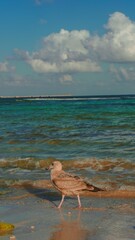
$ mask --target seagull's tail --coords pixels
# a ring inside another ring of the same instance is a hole
[[[87,188],[88,190],[93,192],[104,191],[103,189],[99,188],[89,184],[87,184]]]
[[[94,190],[93,188],[92,192],[105,191],[103,189],[93,186]]]

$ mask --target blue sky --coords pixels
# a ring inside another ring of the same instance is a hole
[[[0,5],[0,95],[42,95],[61,94],[84,95],[123,94],[135,94],[135,12],[134,14],[135,4],[133,0],[93,0],[11,0],[1,0]]]

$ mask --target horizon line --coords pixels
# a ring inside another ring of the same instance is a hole
[[[135,92],[134,94],[103,94],[87,95],[80,95],[64,94],[58,94],[42,95],[11,95],[13,96],[7,95],[1,95],[0,98],[63,98],[68,97],[66,98],[79,97],[110,97],[125,96],[135,96]]]

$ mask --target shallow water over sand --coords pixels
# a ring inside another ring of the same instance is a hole
[[[135,144],[135,97],[127,96],[107,97],[103,97],[71,98],[49,99],[28,99],[22,98],[16,99],[0,99],[0,193],[3,194],[5,189],[15,184],[23,185],[24,181],[33,181],[49,179],[49,175],[44,169],[55,159],[62,161],[64,169],[87,178],[92,183],[108,191],[110,190],[135,191],[135,160],[134,156]]]
[[[0,212],[1,220],[7,222],[14,224],[15,228],[12,234],[3,236],[0,236],[1,240],[9,240],[9,237],[13,235],[20,240],[58,240],[69,239],[80,240],[113,240],[118,239],[133,240],[135,236],[135,226],[134,222],[135,206],[134,199],[130,198],[105,198],[85,196],[81,197],[83,207],[81,210],[77,209],[77,202],[76,198],[66,198],[61,211],[56,208],[60,200],[60,195],[55,192],[51,192],[49,190],[34,189],[30,188],[24,189],[16,188],[16,190],[10,188],[11,192],[5,198],[4,194],[0,200]]]

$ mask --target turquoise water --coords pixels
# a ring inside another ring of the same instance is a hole
[[[99,174],[104,171],[108,178],[108,173],[115,178],[122,174],[122,177],[124,185],[130,182],[130,185],[134,185],[135,158],[135,96],[105,96],[103,97],[89,97],[37,98],[8,98],[0,99],[0,153],[1,179],[3,180],[11,178],[10,174],[11,170],[15,169],[14,174],[18,179],[22,177],[23,173],[27,168],[27,164],[23,167],[19,165],[19,161],[24,160],[29,162],[29,160],[34,163],[51,158],[67,161],[80,161],[81,163],[86,162],[97,163],[96,166],[90,164],[87,168],[87,175],[89,171]],[[29,176],[33,177],[33,171],[37,171],[41,167],[36,167]]]

